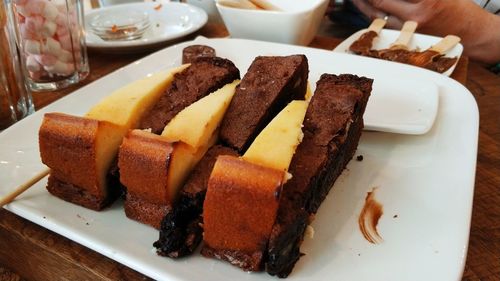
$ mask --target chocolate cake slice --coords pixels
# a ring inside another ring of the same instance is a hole
[[[202,240],[203,229],[201,225],[203,221],[202,220],[203,203],[207,188],[208,181],[213,167],[219,155],[225,155],[238,156],[238,153],[232,149],[219,145],[217,145],[210,148],[194,169],[180,193],[174,208],[164,217],[161,224],[159,240],[154,243],[159,255],[175,258],[181,257],[192,253]]]
[[[287,277],[300,257],[300,247],[308,222],[308,217],[316,212],[337,178],[353,156],[358,144],[363,126],[363,114],[370,95],[373,80],[348,74],[340,75],[323,74],[317,83],[317,87],[305,117],[303,130],[304,137],[292,160],[289,171],[293,175],[292,179],[285,183],[276,221],[272,231],[268,246],[268,257],[266,269],[269,274],[281,277]]]
[[[269,57],[261,56],[255,58],[236,90],[236,93],[225,116],[221,126],[221,130],[220,134],[221,140],[224,144],[237,150],[238,152],[243,153],[260,131],[268,124],[270,120],[288,104],[291,100],[304,98],[306,92],[308,75],[308,63],[307,58],[303,55],[293,55],[284,57],[276,56]]]
[[[239,71],[233,63],[229,60],[217,57],[202,57],[193,62],[187,69],[180,73],[177,73],[171,86],[162,96],[151,111],[140,122],[139,129],[149,129],[156,134],[160,134],[166,125],[176,114],[189,105],[227,84],[241,77]]]
[[[192,63],[196,60],[201,57],[215,57],[216,55],[215,49],[209,46],[203,45],[191,45],[189,46],[184,48],[182,54],[182,64]]]

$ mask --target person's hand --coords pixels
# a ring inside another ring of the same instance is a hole
[[[465,49],[465,53],[474,59],[485,62],[492,63],[500,61],[500,33],[497,31],[500,26],[500,17],[485,11],[471,0],[352,0],[359,10],[372,20],[375,18],[387,18],[387,27],[397,29],[399,29],[405,21],[410,20],[416,21],[419,25],[418,31],[422,33],[444,36],[451,34],[461,37]]]

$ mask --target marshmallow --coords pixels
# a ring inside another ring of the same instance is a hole
[[[29,1],[27,0],[14,0],[14,2],[13,0],[14,4],[19,5],[24,5]]]
[[[59,36],[59,41],[62,48],[63,49],[68,51],[72,51],[73,47],[72,46],[71,38],[69,34],[69,33],[61,36]]]
[[[74,71],[74,65],[71,63],[64,63],[60,61],[57,61],[54,65],[50,66],[44,66],[44,69],[48,72],[52,74],[62,75],[66,76],[72,74]]]
[[[63,49],[60,53],[58,57],[59,60],[66,63],[73,62],[73,55],[72,53],[68,51]]]
[[[30,14],[26,11],[25,6],[20,5],[16,5],[15,8],[16,12],[24,17],[30,16],[28,15]]]
[[[19,30],[21,38],[25,39],[24,40],[28,39],[29,40],[34,40],[39,39],[35,32],[30,31],[26,25],[27,24],[20,24],[19,26]]]
[[[46,43],[45,43],[43,51],[52,55],[57,56],[58,54],[61,50],[61,44],[56,40],[50,37],[46,39]]]
[[[56,33],[58,36],[59,37],[66,35],[69,35],[69,29],[64,25],[57,25],[57,28]]]
[[[43,65],[44,66],[51,66],[56,64],[58,60],[54,55],[48,54],[41,54],[43,55],[39,55],[35,56],[35,58],[39,64]]]
[[[24,19],[26,20],[25,23],[30,32],[36,33],[40,32],[42,28],[44,23],[44,19],[40,16],[31,16]]]
[[[28,55],[26,59],[26,69],[31,72],[37,72],[41,70],[41,67],[39,63],[35,58],[36,57],[32,55]]]
[[[42,12],[43,17],[48,20],[52,21],[56,19],[56,18],[59,14],[59,11],[55,5],[50,2],[46,2],[45,6]]]
[[[56,32],[57,28],[57,24],[51,21],[46,20],[43,25],[42,28],[41,32],[44,37],[53,37]]]
[[[65,27],[67,26],[68,20],[66,14],[62,12],[60,12],[56,17],[55,21],[58,26]]]
[[[45,1],[35,0],[31,0],[27,2],[25,6],[25,12],[29,15],[41,15],[43,12],[45,5]]]
[[[26,40],[25,43],[25,47],[24,49],[27,53],[36,55],[41,54],[42,48],[40,42],[33,40]]]

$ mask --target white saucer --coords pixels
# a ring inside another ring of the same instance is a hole
[[[180,3],[163,2],[159,3],[150,2],[148,3],[135,3],[116,5],[89,11],[85,16],[86,26],[86,42],[88,47],[98,49],[105,51],[115,51],[120,52],[135,51],[154,46],[180,38],[196,31],[205,25],[207,21],[207,16],[206,12],[199,8],[188,4]],[[106,41],[93,33],[89,23],[96,17],[105,13],[126,13],[131,10],[147,13],[151,22],[150,27],[145,32],[142,38],[128,41]]]
[[[424,50],[430,47],[440,41],[442,37],[428,35],[416,33],[413,36],[409,46],[409,48],[413,50],[416,49]],[[380,33],[377,39],[373,42],[373,49],[378,50],[388,48],[398,37],[401,31],[387,29],[383,29]],[[360,37],[364,33],[368,30],[364,29],[353,34],[348,38],[341,42],[333,51],[335,52],[352,54],[349,50],[350,45]],[[456,57],[460,58],[463,51],[463,45],[459,43],[445,54],[446,57]],[[449,69],[442,74],[449,76],[452,74],[459,60]]]
[[[404,134],[419,135],[427,133],[432,127],[437,116],[439,104],[439,91],[437,85],[430,81],[426,81],[415,78],[402,81],[389,76],[389,78],[375,79],[372,92],[364,116],[366,130]]]

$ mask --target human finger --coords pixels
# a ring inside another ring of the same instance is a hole
[[[410,2],[402,0],[368,0],[367,4],[372,6],[373,9],[379,10],[392,15],[396,16],[396,17],[404,20],[409,19],[414,12],[415,12],[416,2]]]
[[[376,9],[365,0],[352,0],[352,2],[360,11],[362,13],[370,20],[373,20],[377,18],[383,18],[388,15],[387,14],[380,10]]]

